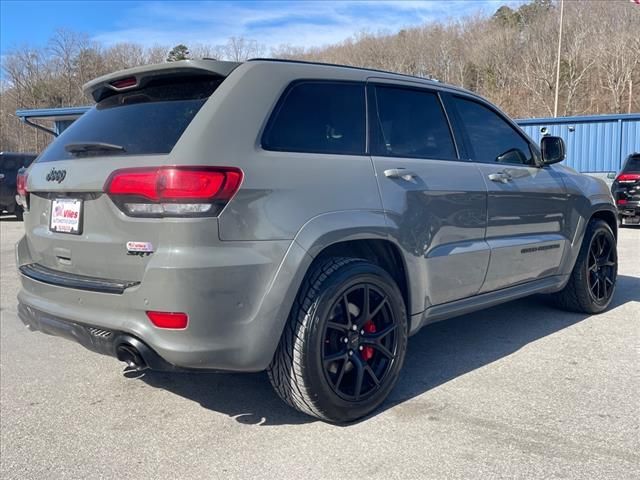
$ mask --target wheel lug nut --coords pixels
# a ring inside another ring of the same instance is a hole
[[[351,350],[349,350],[348,355],[351,356],[353,355],[353,351]]]
[[[352,328],[353,331],[356,331],[357,329],[357,325],[353,325]]]
[[[362,329],[360,332],[361,335],[364,335],[365,333],[364,329],[363,331]]]
[[[346,343],[348,343],[348,338],[344,337],[346,338],[343,338],[343,342]]]
[[[361,345],[360,347],[359,345],[359,350],[362,351],[364,347]]]

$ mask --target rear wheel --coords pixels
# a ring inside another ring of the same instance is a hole
[[[24,213],[23,207],[19,205],[18,204],[15,208],[14,212],[17,220],[19,221],[23,221]]]
[[[271,382],[279,396],[287,403],[298,410],[326,421],[341,423],[352,421],[367,415],[382,403],[396,383],[405,356],[407,340],[407,315],[402,295],[394,281],[385,270],[365,260],[341,258],[335,258],[322,262],[308,276],[299,293],[277,351],[268,372]]]
[[[557,303],[563,308],[568,310],[586,313],[599,313],[605,310],[610,304],[616,286],[618,258],[616,240],[608,224],[601,220],[593,219],[589,224],[577,259],[569,281],[563,290],[556,294]]]

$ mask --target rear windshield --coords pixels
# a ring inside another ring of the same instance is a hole
[[[624,167],[624,171],[627,172],[640,172],[640,155],[631,155],[627,160]]]
[[[118,93],[103,99],[66,129],[40,156],[37,162],[48,162],[88,156],[158,154],[169,153],[207,99],[224,79],[200,78],[191,78],[167,81],[157,80],[140,89],[124,93]],[[71,144],[92,145],[106,144],[121,147],[121,150],[93,148],[88,153],[70,152],[64,148]]]

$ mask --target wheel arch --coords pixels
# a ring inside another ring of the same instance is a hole
[[[607,204],[605,205],[596,205],[594,211],[593,211],[589,220],[598,219],[605,221],[611,229],[616,239],[618,235],[618,230],[617,211],[613,211],[613,209]]]
[[[318,262],[321,262],[328,258],[335,257],[345,257],[362,258],[384,269],[393,278],[401,292],[407,308],[410,304],[411,297],[409,289],[409,281],[405,262],[398,246],[386,239],[366,238],[364,239],[340,241],[332,244],[324,248],[313,261],[311,268]]]
[[[608,224],[617,240],[618,231],[617,220],[617,209],[613,204],[601,202],[599,203],[592,203],[583,207],[580,211],[580,216],[576,230],[573,234],[573,239],[571,242],[571,247],[568,251],[562,265],[559,270],[559,274],[570,275],[573,269],[590,222],[595,219],[603,220]]]
[[[331,213],[318,216],[304,226],[297,235],[295,240],[314,260],[307,270],[312,268],[316,261],[320,261],[332,256],[364,258],[386,270],[396,282],[403,295],[409,315],[423,311],[423,305],[419,303],[424,300],[424,295],[419,293],[420,286],[410,280],[419,274],[420,264],[397,243],[382,211],[349,211]]]

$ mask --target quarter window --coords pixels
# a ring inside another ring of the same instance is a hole
[[[451,160],[457,158],[456,151],[448,124],[437,94],[430,91],[398,87],[376,86],[377,116],[373,121],[371,150],[373,155],[401,157],[407,157]]]
[[[453,101],[460,121],[466,131],[471,146],[473,160],[481,162],[529,165],[534,164],[534,158],[529,143],[506,121],[490,109],[476,102],[458,97],[454,97]]]
[[[305,82],[294,85],[285,93],[268,124],[262,142],[263,149],[269,150],[299,152],[361,155],[365,153],[365,91],[364,84],[331,82]]]

